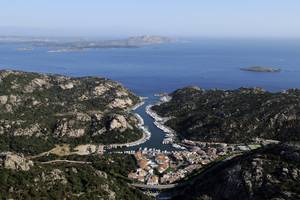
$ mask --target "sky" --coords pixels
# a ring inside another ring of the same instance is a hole
[[[0,34],[23,35],[70,36],[111,37],[118,37],[134,35],[157,35],[190,37],[231,37],[278,38],[300,38],[300,0],[0,0]]]

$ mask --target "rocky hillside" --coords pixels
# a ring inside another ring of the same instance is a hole
[[[183,199],[190,200],[194,199],[201,200],[229,200],[233,199],[240,200],[262,200],[266,199],[273,200],[277,200],[300,199],[300,148],[286,145],[273,145],[246,154],[224,162],[211,168],[203,175],[190,184],[178,190],[179,194],[173,199]]]
[[[137,200],[141,199],[150,200],[151,198],[136,190],[128,186],[128,183],[122,177],[127,175],[129,171],[135,169],[135,161],[133,156],[125,155],[120,156],[116,155],[103,156],[103,157],[96,156],[82,157],[77,156],[61,158],[58,159],[63,160],[75,160],[71,163],[54,161],[58,158],[52,158],[52,163],[47,163],[49,158],[40,158],[45,160],[37,160],[33,161],[29,160],[20,154],[2,153],[0,156],[0,199],[58,199],[82,199],[129,200]]]
[[[58,75],[51,75],[3,70],[0,73],[0,150],[30,153],[35,153],[47,150],[56,144],[61,143],[77,144],[82,143],[99,143],[103,144],[122,143],[139,139],[142,135],[141,131],[137,128],[137,119],[127,110],[139,102],[139,98],[119,84],[113,81],[107,79],[95,77],[89,77],[75,78]]]
[[[151,108],[163,117],[172,117],[165,124],[177,131],[178,135],[181,139],[186,138],[192,140],[197,140],[215,142],[225,142],[229,143],[248,142],[258,138],[271,139],[283,141],[291,141],[300,140],[300,90],[293,89],[278,93],[270,93],[258,88],[243,88],[236,90],[204,90],[194,87],[188,87],[176,91],[171,94],[172,100],[168,102]]]

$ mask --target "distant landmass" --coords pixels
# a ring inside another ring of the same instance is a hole
[[[135,45],[137,46],[144,45],[161,44],[165,43],[169,43],[175,40],[172,39],[167,37],[157,36],[139,36],[137,37],[131,37],[127,39],[127,43],[131,45]]]
[[[243,71],[258,72],[271,72],[271,73],[275,72],[279,72],[282,70],[279,68],[268,67],[258,66],[253,66],[251,67],[241,68],[239,69]]]
[[[145,35],[143,36],[130,37],[125,39],[107,40],[93,40],[73,39],[51,38],[42,38],[26,37],[4,36],[0,37],[0,42],[10,42],[19,43],[36,47],[46,47],[50,48],[49,52],[54,53],[60,52],[64,52],[79,51],[88,49],[109,48],[137,48],[146,46],[151,45],[168,43],[176,41],[175,40],[167,37],[159,36],[153,36]],[[27,46],[23,48],[28,48]]]

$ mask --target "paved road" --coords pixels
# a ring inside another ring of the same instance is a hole
[[[177,184],[161,185],[153,185],[137,184],[132,184],[130,185],[137,188],[148,189],[159,189],[157,190],[168,189],[174,188],[178,185]]]
[[[50,160],[52,161],[40,162],[42,164],[46,164],[61,163],[66,163],[81,164],[92,164],[92,162],[79,161],[67,160]]]

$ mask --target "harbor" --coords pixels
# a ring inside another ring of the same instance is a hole
[[[165,136],[162,142],[163,145],[170,144],[176,149],[179,150],[185,150],[186,148],[178,144],[176,144],[175,137],[175,131],[171,128],[165,125],[166,122],[172,118],[170,117],[162,117],[160,116],[151,109],[154,105],[159,105],[162,103],[167,102],[171,100],[171,97],[167,95],[164,94],[159,96],[160,98],[158,102],[156,104],[152,105],[147,105],[146,108],[146,113],[154,119],[154,125],[158,128],[163,132],[164,132]],[[157,96],[159,95],[154,95]]]
[[[144,135],[142,139],[131,143],[121,144],[117,144],[109,145],[107,148],[108,151],[128,153],[137,151],[138,150],[153,151],[169,152],[181,150],[174,147],[172,143],[165,142],[166,138],[170,136],[171,130],[167,130],[167,126],[163,128],[163,126],[158,124],[151,114],[147,111],[150,106],[160,102],[160,97],[152,95],[147,96],[149,97],[144,97],[142,102],[132,108],[131,109],[136,117],[139,121],[138,126],[143,131]],[[152,113],[152,115],[154,114],[156,113]],[[160,116],[156,116],[157,118]]]
[[[150,109],[153,106],[170,100],[170,97],[165,95],[150,95],[147,97],[142,97],[141,99],[142,101],[131,109],[138,120],[138,126],[143,132],[143,137],[136,141],[128,143],[122,144],[112,144],[105,147],[108,153],[112,152],[117,153],[133,154],[137,151],[152,152],[159,152],[169,154],[173,152],[179,151],[186,150],[185,147],[179,145],[175,143],[175,131],[168,127],[163,124],[171,118],[162,118]]]

